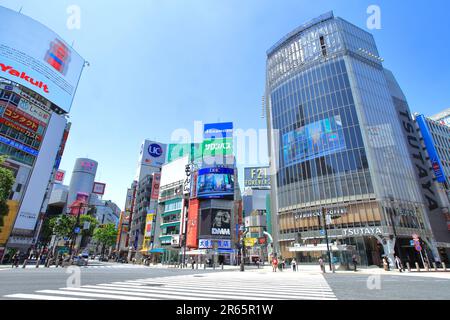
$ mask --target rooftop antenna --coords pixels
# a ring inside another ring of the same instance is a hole
[[[23,8],[23,6],[21,6],[19,10],[19,12],[20,14]]]

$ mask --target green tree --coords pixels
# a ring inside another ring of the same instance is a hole
[[[5,156],[0,156],[0,228],[4,225],[3,218],[8,214],[9,210],[7,203],[7,201],[11,192],[13,184],[14,184],[15,180],[13,173],[8,169],[1,166],[5,162],[6,158]]]
[[[69,237],[71,236],[75,226],[76,220],[77,219],[73,216],[65,215],[66,214],[61,214],[61,215],[51,218],[49,222],[49,229],[52,230],[52,233],[60,238]]]
[[[107,225],[102,225],[95,229],[93,237],[98,243],[102,245],[102,249],[101,253],[103,257],[105,250],[105,248],[113,246],[116,242],[117,236],[117,229],[116,229],[114,224],[105,224]]]

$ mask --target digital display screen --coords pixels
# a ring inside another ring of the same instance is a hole
[[[306,125],[293,131],[284,134],[282,138],[283,148],[283,154],[285,165],[287,166],[303,162],[312,159],[334,153],[341,150],[345,150],[346,146],[343,133],[341,117],[338,115],[333,117],[314,122]]]
[[[197,195],[198,198],[221,198],[234,195],[234,169],[226,168],[206,168],[198,170]]]

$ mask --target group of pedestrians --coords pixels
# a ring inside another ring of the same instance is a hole
[[[285,259],[281,259],[281,262],[279,261],[277,257],[273,257],[272,260],[272,268],[273,272],[277,272],[277,268],[278,269],[281,271],[285,270],[286,268],[286,263]],[[297,266],[297,262],[295,258],[293,259],[292,259],[290,263],[293,271],[295,272],[298,271]]]
[[[69,264],[70,260],[70,256],[67,254],[60,254],[54,255],[51,253],[34,254],[32,253],[28,255],[24,254],[18,251],[11,257],[11,268],[18,268],[22,261],[22,268],[25,268],[28,263],[28,261],[34,258],[36,259],[36,268],[42,265],[48,268],[52,265],[64,267],[65,265]]]

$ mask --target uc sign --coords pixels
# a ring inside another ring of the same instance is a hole
[[[157,144],[151,144],[148,148],[148,153],[153,157],[157,158],[161,156],[163,152],[161,146]]]

